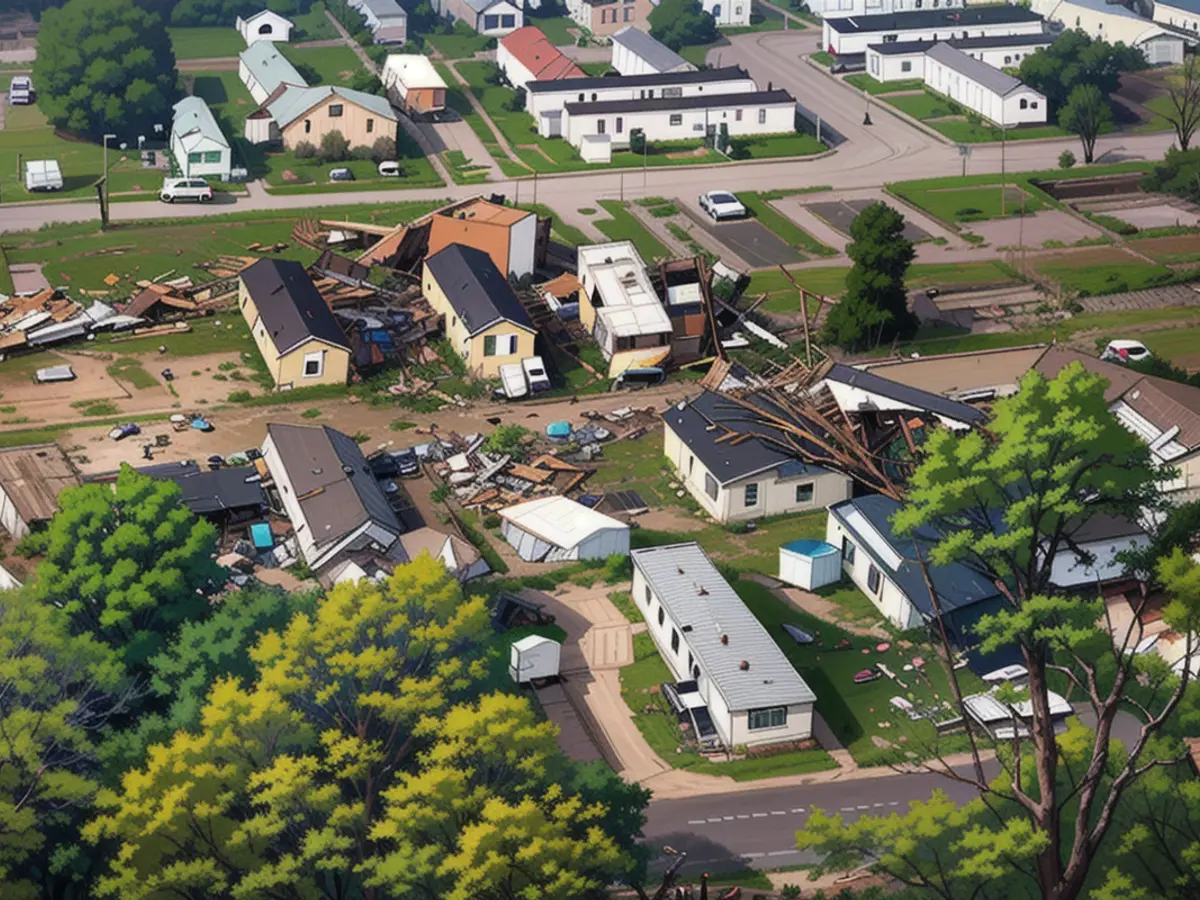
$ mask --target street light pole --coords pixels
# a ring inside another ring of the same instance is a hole
[[[113,134],[103,134],[103,146],[104,172],[103,176],[104,182],[104,203],[106,211],[109,203],[109,186],[108,175],[109,171],[108,166],[108,143],[110,139],[116,140],[117,135]]]

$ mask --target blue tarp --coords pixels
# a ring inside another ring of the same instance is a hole
[[[273,547],[273,538],[269,524],[265,523],[257,523],[250,527],[251,540],[256,549],[268,549]]]

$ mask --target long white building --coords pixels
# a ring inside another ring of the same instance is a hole
[[[1033,0],[1031,8],[1049,20],[1061,22],[1065,28],[1081,30],[1094,39],[1101,39],[1114,44],[1119,42],[1141,50],[1151,65],[1177,64],[1182,62],[1185,43],[1196,43],[1179,33],[1141,16],[1124,6],[1099,0]]]
[[[846,57],[863,56],[871,45],[918,41],[936,42],[949,40],[1008,35],[1035,35],[1044,32],[1043,16],[1020,6],[987,6],[952,10],[924,10],[883,15],[871,15],[842,18],[826,18],[823,24],[822,47],[841,61]]]
[[[967,5],[964,0],[892,0],[809,0],[809,11],[814,15],[824,18],[856,17],[870,15],[882,15],[926,9],[940,9],[962,8]]]
[[[944,43],[940,43],[926,51],[924,81],[929,87],[974,111],[989,121],[1007,127],[1023,124],[1043,123],[1047,122],[1047,104],[1044,96],[1013,77]]]
[[[537,81],[527,84],[526,109],[537,120],[547,113],[561,110],[568,103],[591,103],[611,101],[675,98],[712,94],[750,93],[758,90],[756,83],[746,70],[735,66],[715,69],[622,76],[572,78],[549,81]]]
[[[997,69],[1019,66],[1024,58],[1052,44],[1056,36],[1048,33],[1025,35],[1007,35],[950,40],[942,42]],[[931,40],[879,44],[868,47],[866,54],[866,72],[876,80],[883,82],[924,78],[926,52],[936,44]]]

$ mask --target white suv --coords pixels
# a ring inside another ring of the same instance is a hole
[[[11,79],[11,84],[9,90],[9,100],[12,105],[29,105],[33,103],[33,88],[31,79],[27,76],[16,76]]]
[[[165,202],[173,203],[177,200],[195,200],[201,202],[207,202],[213,200],[213,190],[206,180],[195,178],[180,178],[178,179],[165,179],[160,194],[160,199]]]

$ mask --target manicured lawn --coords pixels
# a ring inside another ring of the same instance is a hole
[[[593,62],[585,62],[577,63],[578,67],[588,75],[594,77],[599,77],[604,75],[612,69],[611,64],[606,61],[595,61]]]
[[[566,15],[549,17],[538,16],[527,13],[525,19],[525,24],[538,27],[554,45],[563,46],[574,45],[576,41],[576,36],[581,30],[578,25]]]
[[[832,66],[836,61],[832,55],[826,51],[821,50],[810,54],[810,58],[821,65],[826,66]]]
[[[467,158],[461,150],[447,150],[442,153],[442,159],[455,184],[473,184],[485,182],[489,173],[486,165]]]
[[[683,47],[678,51],[679,55],[692,64],[702,68],[705,65],[707,54],[716,44],[702,44],[700,45],[692,45]]]
[[[649,263],[655,260],[669,257],[670,253],[666,247],[629,212],[621,201],[601,200],[600,204],[611,218],[598,220],[594,223],[599,230],[612,240],[628,240],[632,241],[645,261]]]
[[[906,286],[910,288],[923,288],[935,286],[950,286],[997,285],[1019,283],[1020,280],[1016,273],[998,259],[974,262],[951,264],[915,264],[910,267],[906,280]]]
[[[403,189],[440,186],[444,183],[421,151],[420,147],[402,130],[397,131],[397,158],[401,165],[400,177],[383,177],[378,174],[377,164],[371,160],[350,160],[323,164],[312,158],[300,159],[291,152],[266,154],[255,169],[265,169],[265,179],[273,193],[303,193],[334,190],[344,192]],[[330,182],[328,173],[335,168],[348,168],[355,174],[355,180],[348,182]]]
[[[925,83],[919,79],[912,79],[883,82],[879,81],[864,72],[845,76],[844,81],[853,86],[874,95],[888,94],[906,91],[922,91]]]
[[[14,289],[10,271],[8,265],[7,259],[2,249],[0,249],[0,293],[10,295],[13,293]]]
[[[447,59],[466,59],[487,48],[495,45],[495,39],[480,35],[463,22],[456,22],[451,34],[429,34],[424,36],[426,43],[435,48]]]
[[[594,242],[579,229],[566,223],[549,207],[543,204],[521,203],[518,208],[529,210],[541,217],[550,217],[552,221],[552,237],[559,242],[569,246],[576,247],[592,243]]]
[[[308,12],[291,17],[295,27],[292,33],[292,42],[312,41],[338,38],[337,32],[326,16],[324,3],[317,1],[310,8]]]
[[[175,27],[167,29],[178,60],[225,58],[236,57],[247,48],[244,40],[231,23],[228,27]]]
[[[946,99],[927,92],[915,94],[907,94],[885,97],[884,102],[914,117],[922,120],[953,115],[957,114],[958,107]]]
[[[302,48],[289,45],[280,45],[282,52],[296,67],[299,72],[307,79],[310,86],[321,84],[347,85],[355,73],[362,68],[362,61],[346,46]]]
[[[244,133],[245,118],[256,109],[257,105],[235,71],[202,71],[183,75],[185,79],[192,79],[192,92],[206,101],[228,136],[235,137]]]
[[[1165,266],[1146,262],[1118,248],[1108,248],[1062,256],[1034,263],[1039,274],[1056,282],[1065,290],[1079,292],[1084,295],[1095,295],[1117,293],[1141,289],[1174,280],[1175,274]]]
[[[776,236],[797,248],[813,255],[824,256],[836,255],[838,251],[823,244],[798,225],[764,201],[758,192],[743,192],[736,195],[753,217]]]
[[[905,199],[929,213],[936,218],[951,225],[957,222],[979,221],[1021,214],[1023,195],[1025,213],[1030,214],[1047,207],[1040,199],[1021,187],[1009,183],[1004,187],[1003,202],[998,174],[995,184],[990,186],[953,189],[919,190],[902,193]]]
[[[815,136],[803,133],[793,133],[744,138],[735,138],[732,143],[733,148],[738,152],[734,158],[740,158],[740,152],[744,150],[748,158],[755,159],[814,155],[823,152],[827,149],[823,143],[817,140]]]

